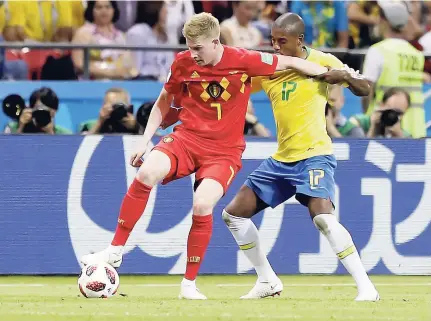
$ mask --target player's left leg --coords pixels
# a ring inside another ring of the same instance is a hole
[[[204,295],[200,293],[196,286],[196,278],[212,235],[212,229],[213,219],[212,215],[214,207],[224,194],[223,186],[217,181],[213,179],[207,178],[201,181],[194,194],[193,201],[193,208],[192,225],[189,234],[187,244],[187,260],[185,276],[181,284],[181,290],[179,298],[192,299],[207,299]]]
[[[253,288],[246,294],[240,297],[243,299],[257,299],[280,294],[283,290],[283,285],[281,281],[277,276],[271,266],[262,245],[257,228],[251,219],[251,217],[269,206],[274,208],[295,194],[295,190],[289,179],[285,179],[292,173],[292,167],[277,161],[269,157],[261,163],[247,178],[244,184],[234,198],[227,206],[223,212],[223,219],[243,253],[247,257],[257,273],[258,278]]]
[[[195,281],[212,235],[212,227],[213,219],[212,215],[214,207],[223,196],[227,190],[232,180],[240,168],[240,160],[238,156],[238,159],[220,158],[213,158],[209,161],[204,161],[199,168],[195,176],[196,180],[195,187],[196,187],[193,199],[193,223],[188,237],[187,248],[187,262],[185,275],[181,285],[181,289],[180,298],[193,299],[207,299],[204,295],[200,293],[196,286]]]
[[[376,301],[380,299],[377,291],[368,276],[360,258],[350,234],[343,225],[339,223],[337,219],[333,214],[333,202],[335,195],[335,190],[334,171],[336,166],[336,162],[334,156],[318,156],[303,161],[305,165],[305,169],[301,175],[304,176],[301,184],[297,185],[297,198],[302,204],[307,206],[314,223],[320,232],[326,237],[332,248],[346,269],[352,276],[357,284],[358,292],[357,301]]]

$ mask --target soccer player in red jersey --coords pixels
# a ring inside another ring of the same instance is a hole
[[[187,260],[185,276],[181,284],[180,298],[193,299],[207,299],[196,287],[195,280],[212,234],[212,212],[216,204],[224,195],[233,179],[241,167],[241,157],[245,147],[243,132],[246,111],[251,89],[251,77],[256,76],[271,75],[277,70],[292,68],[305,74],[314,76],[325,72],[326,68],[296,57],[281,56],[225,46],[219,42],[220,28],[218,20],[208,13],[202,13],[193,16],[185,25],[183,31],[189,50],[180,53],[172,65],[170,74],[152,110],[145,132],[137,149],[131,157],[130,164],[140,168],[134,181],[129,188],[121,206],[117,228],[111,245],[103,251],[83,256],[80,263],[85,264],[98,261],[103,261],[117,267],[121,264],[123,248],[134,226],[144,212],[152,187],[160,182],[166,183],[195,173],[195,181],[193,201],[193,220],[187,243]],[[160,125],[165,121],[175,97],[175,103],[180,102],[182,108],[179,118],[182,124],[175,127],[174,133],[166,136],[155,146],[143,163],[141,159],[146,151],[147,145]]]

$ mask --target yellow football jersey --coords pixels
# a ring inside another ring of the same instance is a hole
[[[252,79],[253,92],[263,89],[271,101],[277,130],[278,150],[273,156],[275,160],[283,162],[294,162],[315,156],[332,154],[332,142],[326,131],[325,109],[328,95],[328,84],[303,75],[293,70],[279,71],[269,77],[256,77]],[[323,66],[330,66],[334,68],[343,68],[342,62],[332,55],[313,49],[307,48],[307,60],[314,62]]]

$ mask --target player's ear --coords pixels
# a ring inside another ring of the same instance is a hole
[[[214,39],[213,42],[215,48],[220,42],[219,39]]]
[[[298,38],[298,45],[301,46],[302,46],[304,39],[304,34],[300,34]]]

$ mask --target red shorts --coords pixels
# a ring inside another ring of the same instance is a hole
[[[177,132],[166,136],[153,148],[166,154],[171,159],[171,169],[167,176],[163,180],[162,184],[191,175],[192,173],[196,173],[195,178],[195,189],[204,178],[210,178],[220,183],[223,187],[225,193],[234,178],[242,166],[241,162],[242,150],[238,149],[220,149],[208,148],[198,143],[198,138],[191,139]]]

